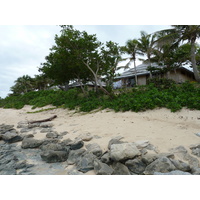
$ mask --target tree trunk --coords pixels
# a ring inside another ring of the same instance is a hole
[[[196,64],[195,53],[195,41],[191,41],[191,58],[192,66],[195,78],[196,81],[200,83],[200,75]]]
[[[135,76],[135,81],[137,87],[138,84],[137,73],[135,60],[134,58],[134,64]]]
[[[100,89],[106,94],[110,96],[112,99],[112,95],[104,88],[103,87],[101,83],[101,80],[100,82],[97,76],[97,75],[88,64],[89,63],[85,63],[83,60],[83,62],[86,66],[92,73],[95,79],[96,85],[100,84],[99,85]]]
[[[65,91],[68,91],[69,89],[69,84],[68,80],[65,84]]]

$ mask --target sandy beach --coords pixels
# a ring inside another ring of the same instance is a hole
[[[30,106],[25,106],[22,110],[8,109],[0,109],[0,117],[1,121],[0,124],[4,123],[5,124],[15,125],[16,129],[19,121],[28,121],[45,119],[57,114],[57,118],[52,121],[54,125],[54,130],[58,132],[58,133],[66,131],[69,133],[62,138],[65,139],[69,138],[73,139],[85,133],[90,133],[93,137],[93,139],[85,143],[98,143],[101,147],[103,151],[107,151],[107,146],[110,139],[117,136],[122,136],[124,141],[133,142],[143,140],[147,140],[157,148],[159,152],[168,152],[170,149],[181,145],[189,149],[189,145],[200,143],[200,138],[194,134],[200,132],[200,111],[194,110],[183,109],[179,112],[173,113],[169,110],[165,108],[136,113],[132,112],[116,113],[110,110],[104,110],[87,114],[85,113],[75,113],[74,111],[70,111],[66,109],[57,109],[45,111],[37,113],[26,113],[29,112],[33,112],[41,109],[39,108],[32,110]],[[37,139],[44,139],[46,134],[38,132],[33,136]],[[47,106],[42,109],[52,108],[52,106]]]

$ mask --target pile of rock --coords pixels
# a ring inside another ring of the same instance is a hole
[[[20,134],[10,125],[0,125],[0,138],[5,142],[1,144],[0,159],[0,174],[38,174],[38,169],[42,168],[51,175],[58,169],[62,169],[67,174],[75,175],[80,175],[92,170],[98,175],[182,175],[200,174],[199,161],[196,157],[200,157],[200,145],[194,145],[190,147],[194,156],[190,155],[188,151],[182,146],[172,149],[167,153],[159,153],[155,147],[147,141],[127,142],[122,140],[122,137],[118,137],[114,138],[109,141],[107,151],[103,152],[100,146],[96,143],[85,143],[92,140],[91,134],[83,134],[74,140],[69,139],[61,140],[63,135],[67,134],[67,131],[59,134],[52,129],[52,124],[48,122],[33,124],[28,124],[24,122],[19,122],[18,127],[20,129]],[[34,139],[34,134],[30,134],[22,135],[22,133],[39,130],[43,133],[46,133],[46,138],[42,140]],[[39,162],[39,164],[36,171],[36,165],[27,162],[27,158],[32,158],[31,157]],[[21,146],[17,146],[10,143],[22,141]],[[74,166],[70,169],[64,169],[70,165]]]

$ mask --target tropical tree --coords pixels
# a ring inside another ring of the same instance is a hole
[[[174,42],[173,41],[173,45],[177,45],[178,44],[181,42],[186,41],[191,45],[190,52],[190,61],[191,61],[194,74],[196,81],[200,82],[200,76],[199,71],[197,67],[196,60],[196,42],[197,40],[200,36],[200,25],[173,25],[171,29],[169,29],[158,31],[161,33],[166,33],[164,37],[159,40],[166,41],[170,39],[168,38],[173,38]]]
[[[106,94],[110,95],[110,93],[104,88],[102,84],[101,79],[103,75],[105,76],[112,71],[115,58],[119,56],[117,49],[117,45],[111,42],[109,42],[105,45],[97,40],[96,35],[90,35],[84,31],[83,32],[76,30],[71,26],[62,25],[61,36],[56,35],[55,40],[56,45],[52,46],[49,56],[46,57],[46,62],[42,64],[41,68],[39,70],[51,78],[57,83],[68,83],[73,80],[85,81],[90,80],[95,81],[95,85],[98,85],[102,91]]]
[[[134,63],[135,77],[135,82],[137,86],[138,84],[137,77],[136,62],[136,56],[138,55],[142,55],[142,54],[138,47],[139,43],[137,39],[132,39],[134,40],[129,40],[125,43],[127,44],[121,48],[123,53],[126,53],[131,56],[124,59],[125,60],[129,60],[127,64],[124,66],[122,67],[125,69],[129,68],[132,62]]]
[[[9,89],[15,94],[21,94],[26,93],[32,90],[33,90],[33,79],[28,75],[23,75],[22,77],[16,78],[18,79],[13,82],[16,84]]]
[[[139,59],[144,61],[145,60],[149,65],[149,67],[153,66],[151,64],[151,58],[154,54],[156,46],[157,36],[156,34],[147,34],[146,32],[142,31],[141,32],[141,36],[138,40],[138,48],[142,55],[146,56],[148,58],[146,59]],[[150,72],[150,78],[152,77],[151,70]]]

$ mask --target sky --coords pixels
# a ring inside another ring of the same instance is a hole
[[[61,28],[57,25],[0,25],[0,97],[4,98],[11,92],[10,87],[14,85],[14,81],[19,77],[24,75],[28,75],[32,77],[37,74],[39,74],[38,69],[41,63],[45,62],[45,57],[50,53],[49,49],[55,44],[54,41],[55,34],[60,35]],[[170,28],[170,26],[166,25],[74,25],[75,28],[81,31],[86,31],[90,34],[96,34],[99,41],[103,42],[110,41],[116,42],[120,45],[124,45],[128,39],[140,38],[140,31],[145,31],[148,33],[152,33],[159,30]],[[139,60],[136,64],[140,64]]]

